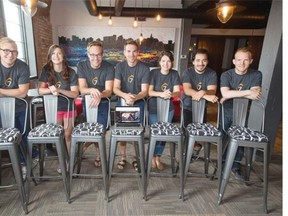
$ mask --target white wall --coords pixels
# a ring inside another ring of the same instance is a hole
[[[79,1],[69,1],[69,3],[66,1],[52,1],[50,16],[52,26],[53,34],[53,42],[58,44],[58,33],[57,29],[61,26],[80,26],[84,27],[95,26],[99,31],[103,31],[103,28],[109,28],[108,23],[108,17],[103,17],[103,19],[99,21],[98,17],[92,16],[89,13],[83,1],[77,0]],[[174,65],[175,69],[179,69],[179,60],[178,62],[180,45],[179,45],[181,30],[180,32],[181,23],[181,19],[166,19],[164,18],[159,22],[152,18],[147,18],[145,22],[142,22],[142,27],[163,28],[175,28],[175,37],[174,56],[175,60]],[[113,23],[113,27],[132,27],[133,22],[134,18],[132,17],[127,18],[123,17],[112,17]],[[136,27],[134,31],[141,32],[140,27]],[[90,36],[95,39],[93,35]],[[153,34],[153,32],[150,33]]]

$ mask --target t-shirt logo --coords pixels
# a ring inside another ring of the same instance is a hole
[[[167,90],[168,84],[169,83],[163,83],[161,86],[161,90],[163,91]]]
[[[60,88],[62,84],[61,81],[59,81],[55,84],[56,88]]]
[[[240,83],[237,88],[238,91],[241,91],[244,85],[243,83]]]
[[[201,90],[202,86],[202,82],[199,82],[196,87],[198,89],[196,90]]]
[[[8,77],[5,81],[4,85],[7,87],[9,87],[12,83],[12,78],[10,77]]]
[[[134,79],[134,75],[130,75],[128,78],[128,82],[131,83],[132,83]]]
[[[92,84],[95,85],[96,85],[98,81],[98,77],[94,77],[92,80]]]

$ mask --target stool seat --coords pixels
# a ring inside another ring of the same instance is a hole
[[[262,133],[261,132],[255,131],[251,129],[248,127],[235,126],[231,126],[228,130],[228,134],[231,139],[233,139],[245,141],[262,142],[268,142],[268,137]]]
[[[183,130],[178,126],[175,124],[168,122],[157,122],[153,124],[151,124],[150,129],[151,135],[181,135],[183,134]]]
[[[192,123],[187,126],[187,130],[189,133],[189,135],[202,136],[221,136],[221,132],[213,125],[208,123]]]
[[[54,124],[52,123],[48,123],[46,124],[42,124],[34,128],[29,132],[28,137],[57,137],[64,134],[64,130],[63,126]]]
[[[19,136],[20,132],[17,128],[0,128],[0,143],[13,142],[15,141],[18,136]]]
[[[86,122],[82,123],[81,123],[74,128],[72,132],[72,135],[76,136],[79,135],[93,136],[103,135],[105,131],[105,129],[103,125],[99,123],[95,122],[90,123]]]
[[[114,128],[111,130],[111,134],[114,135],[115,135],[140,135],[142,132],[143,134],[144,128],[127,129]]]

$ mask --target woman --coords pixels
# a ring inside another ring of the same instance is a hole
[[[47,59],[47,63],[43,66],[41,75],[40,76],[38,84],[39,88],[38,91],[40,95],[49,94],[57,95],[60,94],[67,96],[70,100],[70,104],[69,113],[67,111],[67,104],[66,100],[60,97],[58,101],[57,123],[64,126],[65,130],[65,135],[64,133],[68,155],[70,151],[71,139],[71,135],[73,127],[73,123],[77,113],[75,109],[74,111],[73,100],[79,95],[78,84],[78,78],[75,72],[72,68],[68,67],[68,64],[65,58],[65,54],[63,49],[58,45],[52,45],[48,51]],[[61,169],[59,167],[56,172],[61,173]]]
[[[177,71],[172,69],[173,65],[174,58],[172,53],[168,51],[161,51],[159,58],[159,62],[160,68],[151,70],[151,78],[148,93],[149,97],[160,97],[166,99],[171,99],[171,97],[180,97],[180,87],[181,83],[179,75]],[[165,147],[165,142],[161,141],[157,141],[152,162],[152,168],[156,168],[161,171],[164,170],[164,164],[160,160],[160,159]],[[157,122],[157,117],[156,98],[151,98],[149,101],[149,124],[153,124],[153,123]],[[171,101],[169,110],[168,121],[172,122],[173,117],[174,113],[174,109],[172,101]]]

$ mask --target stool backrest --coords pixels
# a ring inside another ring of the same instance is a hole
[[[157,98],[157,114],[158,122],[167,122],[168,120],[169,111],[170,101],[169,99],[165,99],[158,97]]]
[[[25,114],[24,131],[21,133],[23,134],[25,133],[27,121],[28,108],[28,104],[26,100],[21,98],[15,97],[0,97],[0,108],[1,120],[1,124],[2,128],[14,128],[15,126],[15,106],[16,100],[21,100],[25,105]]]
[[[233,101],[233,121],[232,125],[234,125],[241,126],[241,127],[245,126],[245,123],[247,118],[247,114],[249,103],[249,99],[243,98],[234,98]]]
[[[205,99],[202,99],[198,101],[194,100],[192,100],[192,122],[197,123],[203,123],[205,111],[206,101]]]
[[[15,126],[15,98],[11,97],[1,97],[0,100],[0,106],[1,120],[2,128],[14,128]]]

